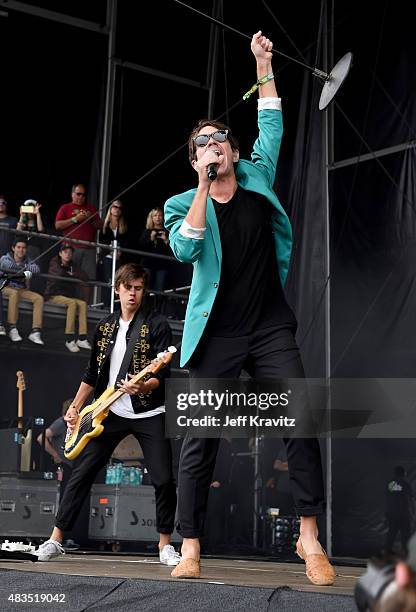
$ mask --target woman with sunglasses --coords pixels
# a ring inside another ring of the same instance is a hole
[[[114,200],[109,207],[99,237],[99,243],[111,245],[113,240],[117,240],[119,248],[128,247],[128,227],[123,214],[123,205],[121,200]],[[112,275],[112,267],[113,251],[104,250],[100,259],[100,279],[104,282],[111,283]],[[110,305],[111,290],[103,287],[102,292],[103,300],[106,306]],[[116,268],[120,267],[123,263],[127,263],[126,259],[121,251],[117,251],[116,260]]]
[[[184,328],[181,353],[181,366],[188,365],[191,379],[238,379],[243,368],[258,380],[271,380],[304,378],[304,371],[295,339],[296,319],[286,301],[283,289],[289,266],[292,242],[290,222],[273,189],[283,129],[282,124],[281,102],[277,95],[272,69],[272,42],[259,32],[252,37],[251,48],[256,60],[257,80],[245,97],[259,90],[258,115],[259,136],[254,145],[251,161],[240,159],[238,144],[230,129],[222,123],[208,119],[200,121],[189,137],[189,159],[198,177],[198,187],[170,198],[165,204],[165,224],[170,233],[170,243],[177,260],[194,263],[194,272]],[[297,552],[305,561],[307,577],[316,585],[331,585],[336,575],[318,540],[317,516],[323,514],[325,505],[320,449],[317,439],[285,438],[290,480],[296,511],[301,520]],[[200,554],[199,539],[203,534],[208,494],[219,443],[217,438],[195,438],[188,434],[184,440],[181,453],[178,482],[178,531],[183,537],[182,560],[172,573],[175,578],[200,577]]]

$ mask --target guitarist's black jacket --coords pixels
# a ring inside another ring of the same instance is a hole
[[[98,325],[95,333],[90,360],[82,381],[95,388],[94,397],[98,398],[108,387],[110,356],[115,343],[119,327],[119,319],[120,313],[113,313],[102,320]],[[129,370],[130,374],[137,374],[155,358],[159,352],[165,351],[172,343],[172,336],[170,327],[166,318],[158,313],[146,312],[134,348]],[[168,364],[156,374],[151,374],[151,377],[157,377],[160,381],[159,387],[151,393],[146,395],[130,395],[134,412],[139,413],[151,410],[164,404],[165,394],[164,379],[170,375],[170,369]],[[129,326],[126,339],[126,345],[130,337],[130,333],[134,323],[134,318]]]

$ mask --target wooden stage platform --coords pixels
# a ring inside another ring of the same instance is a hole
[[[43,562],[0,560],[0,569],[32,572],[34,583],[36,572],[74,576],[89,576],[162,581],[203,583],[266,588],[288,587],[298,591],[352,596],[357,578],[364,572],[364,568],[344,566],[335,566],[337,576],[335,584],[330,587],[318,587],[311,584],[306,577],[303,563],[284,563],[269,561],[245,559],[203,558],[201,563],[202,575],[200,580],[186,581],[171,578],[170,573],[172,569],[159,563],[157,557],[130,555],[117,555],[101,553],[78,553],[66,555],[53,561]]]

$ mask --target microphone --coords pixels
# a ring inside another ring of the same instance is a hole
[[[32,276],[32,272],[27,270],[24,271],[16,272],[15,273],[11,272],[10,273],[3,271],[1,273],[3,278],[10,279],[8,280],[15,279],[21,279],[25,278],[26,279],[30,279]]]
[[[214,181],[217,177],[217,173],[218,163],[212,163],[207,166],[207,175],[210,181]],[[214,151],[217,155],[218,157],[220,153],[219,151]]]

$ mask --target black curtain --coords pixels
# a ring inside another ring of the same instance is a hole
[[[416,370],[416,307],[415,264],[416,246],[415,149],[411,147],[376,158],[330,171],[331,364],[333,377],[413,377]],[[386,1],[375,11],[366,6],[358,12],[343,2],[335,3],[335,34],[337,58],[348,50],[354,51],[355,61],[351,74],[335,100],[335,162],[368,153],[367,142],[371,149],[379,150],[413,140],[416,115],[414,69],[415,44],[407,11],[398,11],[392,2]],[[324,145],[322,128],[323,116],[317,110],[318,86],[309,74],[305,72],[287,202],[287,207],[293,224],[295,246],[286,292],[295,309],[299,321],[298,338],[308,376],[322,376],[324,372],[324,301],[326,278],[324,269],[325,185]],[[412,485],[416,486],[414,440],[344,440],[335,438],[332,445],[333,499],[333,550],[336,555],[367,556],[382,548],[386,530],[385,513],[385,486],[394,466],[400,463],[406,467]]]

